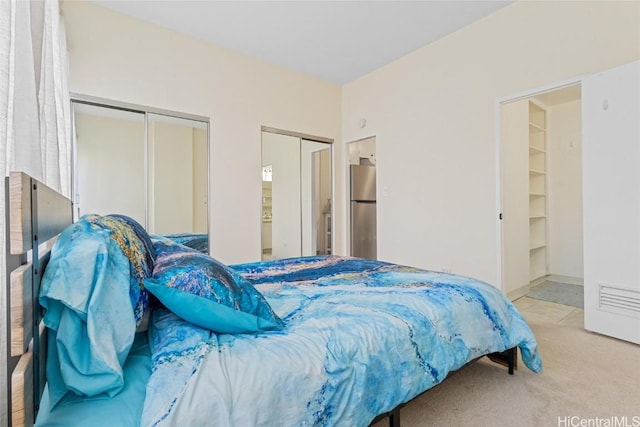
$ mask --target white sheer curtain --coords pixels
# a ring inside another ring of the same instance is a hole
[[[13,170],[23,171],[69,196],[70,192],[70,108],[68,84],[67,55],[65,31],[58,0],[0,0],[0,171],[3,177]],[[3,178],[0,187],[0,284],[0,307],[7,307],[5,255],[6,249],[5,187]],[[8,415],[6,393],[6,369],[0,369],[0,419],[4,425]],[[0,344],[0,358],[6,358],[7,350],[6,334],[3,329]]]

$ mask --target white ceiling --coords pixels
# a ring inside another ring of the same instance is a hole
[[[96,3],[120,12],[176,30],[227,48],[231,49],[338,84],[347,83],[494,12],[514,1],[473,0],[369,1],[228,1],[194,0],[92,0]]]

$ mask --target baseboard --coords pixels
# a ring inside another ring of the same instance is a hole
[[[515,301],[515,300],[524,296],[529,293],[531,288],[530,284],[527,284],[523,286],[514,290],[507,292],[507,296],[511,301]]]
[[[547,275],[540,277],[530,282],[530,284],[529,284],[531,289],[542,284],[543,284],[548,281],[548,275]]]
[[[583,278],[568,276],[553,274],[551,274],[545,277],[547,281],[564,283],[582,286],[584,285],[584,280]]]

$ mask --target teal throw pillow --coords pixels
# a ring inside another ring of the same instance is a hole
[[[260,331],[281,329],[284,325],[283,321],[274,313],[266,300],[248,281],[223,264],[205,254],[178,244],[168,239],[160,238],[153,241],[156,256],[152,278],[145,279],[145,288],[170,310],[183,319],[196,325],[218,333],[251,333]]]

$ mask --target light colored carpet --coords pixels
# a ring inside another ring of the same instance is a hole
[[[584,287],[579,285],[555,282],[549,282],[546,284],[536,288],[530,292],[527,296],[533,298],[575,307],[583,308],[584,304]]]
[[[550,303],[524,298],[521,310],[536,336],[543,363],[543,372],[539,374],[532,373],[519,361],[519,367],[513,376],[508,375],[505,368],[495,364],[484,358],[453,373],[445,381],[408,404],[401,410],[401,427],[475,426],[548,426],[607,425],[640,426],[640,346],[587,332],[578,325],[582,323],[582,310]],[[380,420],[374,427],[388,426],[388,420]]]

